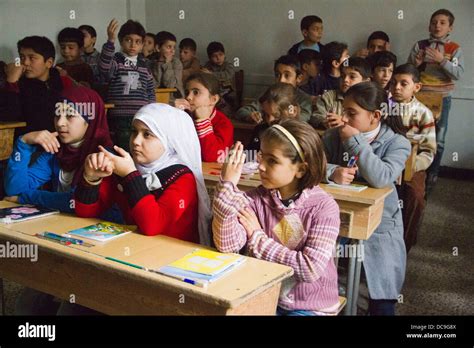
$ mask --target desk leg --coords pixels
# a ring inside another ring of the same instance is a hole
[[[0,307],[1,305],[0,311],[0,315],[5,316],[5,304],[4,293],[3,278],[0,278]]]
[[[349,255],[348,275],[347,276],[347,301],[345,309],[345,315],[351,315],[352,304],[354,295],[354,279],[356,258],[351,255]],[[351,246],[353,242],[353,240],[351,240]]]
[[[356,251],[355,272],[354,276],[355,276],[353,285],[354,289],[352,301],[351,315],[357,315],[357,306],[359,294],[360,276],[361,275],[362,261],[360,261],[364,255],[360,255],[358,254],[363,252],[362,251],[363,240],[358,240],[357,244],[355,245],[357,246]]]

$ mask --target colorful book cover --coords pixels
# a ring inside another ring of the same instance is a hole
[[[0,223],[12,223],[24,221],[32,219],[46,216],[59,213],[59,211],[52,209],[43,207],[28,205],[19,206],[7,208],[0,208]]]
[[[67,232],[69,233],[65,236],[80,237],[100,242],[106,242],[127,234],[132,232],[127,226],[121,225],[106,222],[103,222],[88,226]]]

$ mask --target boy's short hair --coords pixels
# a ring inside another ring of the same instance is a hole
[[[79,30],[88,32],[89,34],[92,38],[97,37],[97,33],[95,29],[95,28],[90,25],[82,25],[78,27]]]
[[[47,37],[37,36],[30,36],[24,38],[17,43],[17,48],[19,53],[22,48],[27,48],[32,49],[35,53],[39,54],[43,57],[45,61],[51,57],[55,61],[55,48],[53,43]]]
[[[223,44],[215,41],[210,43],[209,44],[207,47],[207,54],[209,58],[215,53],[217,52],[221,52],[225,53],[225,50]]]
[[[319,17],[315,15],[309,15],[304,17],[303,17],[300,23],[300,27],[301,31],[305,30],[309,30],[310,26],[314,23],[323,23],[322,19]]]
[[[168,41],[171,41],[176,42],[177,40],[175,35],[167,31],[161,31],[156,34],[156,44],[160,47]]]
[[[274,62],[274,71],[276,71],[277,66],[280,64],[290,66],[294,68],[296,72],[297,76],[302,74],[302,71],[300,62],[297,56],[291,55],[284,55],[280,57]]]
[[[366,59],[359,57],[349,57],[347,65],[343,65],[342,69],[343,68],[347,68],[348,67],[356,71],[361,75],[363,79],[367,79],[370,78],[372,73],[370,65]]]
[[[454,22],[455,18],[452,12],[446,9],[440,9],[436,11],[431,15],[430,22],[435,16],[440,15],[444,15],[448,17],[450,26],[452,26]]]
[[[155,46],[157,44],[156,35],[152,33],[147,33],[146,32],[145,37],[151,37],[153,40]]]
[[[119,41],[122,42],[123,38],[128,35],[137,35],[141,37],[143,41],[144,40],[146,33],[144,27],[137,21],[129,20],[123,24],[120,29],[118,35]]]
[[[375,40],[382,40],[388,42],[390,42],[389,35],[382,31],[373,31],[369,36],[367,40],[367,48],[369,45],[370,41]]]
[[[392,76],[394,76],[400,74],[404,74],[411,75],[414,82],[416,83],[420,82],[420,73],[416,66],[410,63],[406,63],[398,66],[395,69]]]
[[[303,66],[303,64],[310,64],[314,61],[318,67],[321,65],[321,54],[318,52],[314,50],[310,49],[304,49],[299,52],[298,53],[298,58],[300,62],[301,66]]]
[[[380,51],[376,52],[367,58],[367,60],[369,63],[371,67],[372,71],[374,71],[376,67],[389,67],[391,63],[395,69],[397,63],[397,59],[396,55],[389,51]]]
[[[184,49],[186,48],[195,51],[197,50],[197,45],[195,41],[193,39],[189,38],[185,38],[181,40],[179,44],[179,49]]]
[[[68,27],[61,30],[58,35],[58,42],[60,43],[73,42],[78,44],[79,48],[82,48],[84,45],[84,35],[82,31],[76,28]]]
[[[347,44],[335,41],[334,41],[325,45],[322,50],[322,67],[323,71],[328,72],[330,71],[332,65],[332,61],[335,60],[339,61],[342,56],[344,51],[348,49]]]

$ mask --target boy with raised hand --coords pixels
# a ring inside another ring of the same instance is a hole
[[[109,128],[113,136],[114,143],[128,151],[131,128],[131,122],[135,114],[142,106],[155,101],[155,97],[153,77],[149,71],[145,59],[138,53],[141,53],[146,32],[140,22],[129,20],[121,26],[118,32],[118,37],[122,52],[115,53],[115,40],[118,28],[118,21],[114,18],[109,24],[107,29],[108,41],[103,45],[99,63],[99,71],[108,78],[109,84],[107,102],[115,105],[113,109],[108,110]]]
[[[288,54],[293,55],[297,55],[301,50],[306,49],[311,49],[316,51],[321,52],[324,45],[320,43],[323,33],[323,22],[321,18],[317,16],[313,15],[309,15],[302,18],[300,25],[301,32],[303,36],[303,40],[295,44],[289,49]]]
[[[365,58],[369,57],[375,53],[381,51],[390,51],[390,41],[389,37],[385,32],[381,31],[372,32],[368,38],[366,48],[360,49],[354,56]]]
[[[422,91],[429,91],[441,94],[443,98],[442,110],[441,115],[436,124],[437,151],[433,162],[428,170],[427,182],[427,186],[426,190],[428,195],[436,183],[443,154],[445,146],[445,141],[448,125],[448,120],[451,103],[451,94],[455,87],[455,81],[460,79],[464,71],[464,58],[460,45],[449,38],[452,31],[455,18],[451,11],[445,9],[441,9],[434,12],[431,17],[429,26],[430,38],[419,41],[414,45],[408,59],[408,63],[414,64],[421,73]]]

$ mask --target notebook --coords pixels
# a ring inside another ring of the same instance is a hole
[[[59,211],[54,209],[36,206],[30,205],[23,205],[14,207],[6,208],[0,208],[0,223],[12,223],[24,221],[37,218],[59,213]]]
[[[65,236],[70,237],[79,237],[88,239],[93,240],[99,242],[107,242],[116,239],[133,231],[126,226],[115,224],[107,222],[102,222],[96,224],[73,230],[68,232]]]
[[[358,192],[360,192],[366,189],[369,186],[358,184],[353,184],[343,185],[335,183],[330,183],[329,182],[328,187],[341,189],[353,191]]]
[[[203,249],[195,249],[194,251],[175,261],[174,262],[155,271],[172,277],[179,277],[212,282],[220,278],[234,269],[245,261],[245,257],[237,254],[226,254]]]

